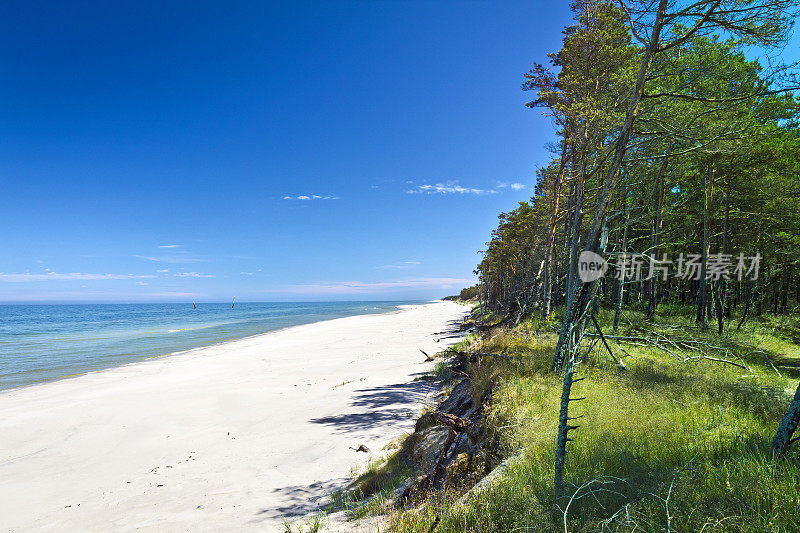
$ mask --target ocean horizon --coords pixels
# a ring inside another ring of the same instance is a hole
[[[300,325],[350,316],[391,312],[403,305],[424,303],[414,300],[407,301],[270,302],[199,303],[195,309],[192,303],[81,303],[37,304],[15,303],[0,304],[0,391],[34,384],[104,369]]]

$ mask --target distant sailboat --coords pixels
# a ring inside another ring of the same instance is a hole
[[[235,304],[235,296],[233,299],[232,305],[232,309],[234,308]]]

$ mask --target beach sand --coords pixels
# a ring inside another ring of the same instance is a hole
[[[346,482],[354,465],[363,466],[370,456],[385,455],[384,444],[413,428],[415,414],[434,393],[432,383],[413,379],[430,367],[419,350],[434,353],[459,339],[433,333],[453,329],[451,321],[460,319],[468,308],[449,302],[407,306],[394,313],[350,317],[301,326],[71,378],[0,393],[0,531],[282,531],[284,519],[313,513],[332,491]],[[362,443],[371,450],[369,454],[352,451]]]

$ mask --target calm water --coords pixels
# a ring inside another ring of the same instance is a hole
[[[0,305],[0,390],[115,366],[140,360],[292,326],[347,316],[395,311],[398,305],[413,302],[329,302],[325,303],[237,303],[233,309],[230,304],[198,304],[195,310],[190,304],[122,304],[42,305]]]

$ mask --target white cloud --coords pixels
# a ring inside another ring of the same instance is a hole
[[[61,301],[65,302],[76,301],[108,302],[121,301],[129,301],[190,300],[201,295],[190,292],[138,292],[140,289],[135,292],[116,292],[105,290],[57,291],[48,290],[47,292],[35,293],[28,293],[19,297],[14,301],[45,302]]]
[[[156,271],[159,273],[167,273],[171,270],[167,269],[161,269]]]
[[[79,280],[84,281],[107,280],[135,279],[148,278],[154,278],[157,276],[151,275],[117,274],[72,273],[59,273],[48,270],[46,273],[38,274],[28,272],[20,273],[0,273],[0,282],[21,282],[60,281],[70,281]]]
[[[136,284],[138,285],[145,286],[149,284],[146,282],[141,281],[137,281]]]
[[[256,274],[253,272],[240,272],[241,275],[252,276]]]
[[[398,263],[385,265],[381,265],[374,268],[381,269],[406,269],[411,268],[417,265],[422,264],[418,261],[403,261]]]
[[[180,277],[206,278],[210,278],[214,276],[213,275],[207,274],[203,274],[195,272],[179,272],[175,274],[175,276]]]
[[[183,245],[174,244],[171,244],[167,245],[159,245],[158,248],[163,249],[172,249],[181,247]]]
[[[304,201],[317,200],[338,200],[341,198],[337,196],[327,196],[315,195],[310,195],[286,196],[283,197],[284,200],[300,200]]]
[[[300,294],[352,294],[377,292],[392,289],[402,289],[449,288],[454,285],[461,286],[474,283],[474,280],[458,278],[414,278],[396,281],[374,282],[349,281],[290,285],[272,292],[278,292]]]
[[[406,190],[407,194],[442,194],[440,195],[456,194],[465,195],[463,194],[483,195],[496,194],[499,192],[494,189],[485,189],[466,187],[459,185],[457,181],[449,181],[451,182],[442,183],[419,185],[412,189]]]
[[[206,262],[207,259],[202,258],[188,254],[185,252],[177,252],[170,255],[153,256],[135,255],[134,257],[150,261],[157,262],[178,264],[181,263],[185,263]]]
[[[511,186],[512,189],[516,191],[522,190],[527,188],[525,184],[519,183],[512,183]]]

